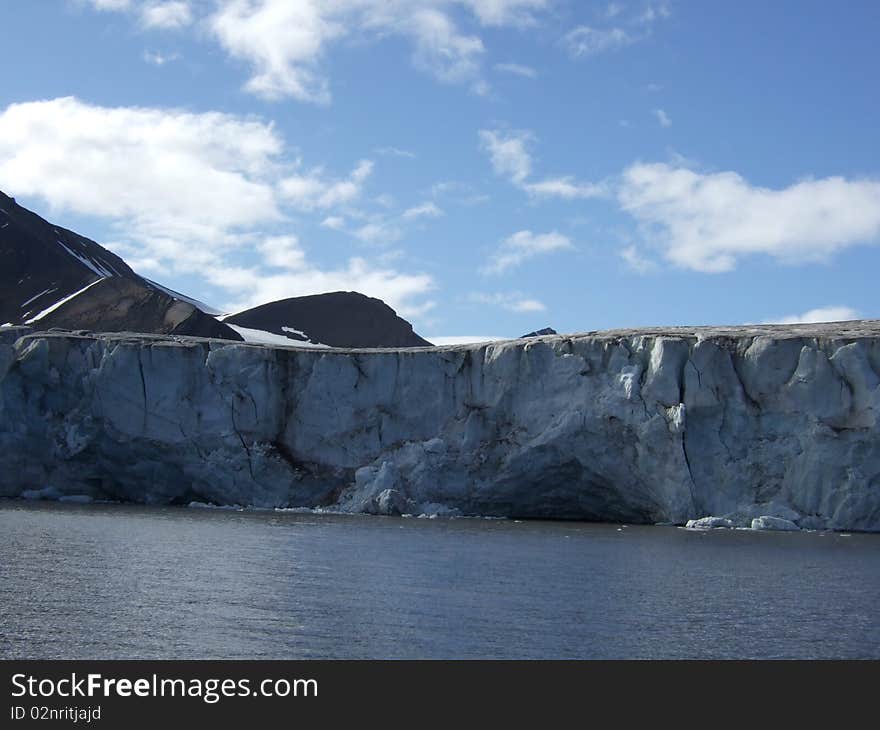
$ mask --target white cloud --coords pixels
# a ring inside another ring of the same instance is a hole
[[[141,9],[141,23],[145,28],[177,29],[190,25],[193,21],[193,15],[189,3],[183,0],[170,0],[163,2],[146,2]]]
[[[844,306],[827,306],[813,309],[799,315],[790,315],[764,321],[763,324],[791,324],[814,323],[846,321],[860,319],[861,315],[858,311],[850,307]]]
[[[460,0],[462,4],[470,8],[482,24],[489,26],[506,26],[510,25],[522,27],[532,25],[537,22],[534,12],[546,8],[550,4],[549,0]]]
[[[268,99],[277,99],[289,96],[304,101],[327,103],[331,100],[327,82],[315,69],[327,43],[346,34],[346,27],[327,13],[322,13],[320,1],[308,0],[303,2],[235,0],[224,0],[208,21],[210,30],[225,50],[232,56],[250,63],[255,72],[245,86],[245,90]]]
[[[373,171],[373,162],[369,160],[360,160],[347,179],[339,180],[330,180],[326,179],[321,168],[317,168],[305,174],[287,176],[280,181],[278,186],[280,196],[293,207],[303,210],[325,209],[352,202],[360,196],[365,182]]]
[[[645,273],[657,267],[655,263],[643,255],[643,253],[633,244],[622,249],[619,253],[620,257],[625,261],[630,268],[639,273]]]
[[[620,27],[605,29],[599,29],[584,25],[571,30],[563,37],[562,42],[572,57],[577,58],[595,55],[627,46],[639,39]]]
[[[434,202],[427,202],[411,207],[396,215],[390,215],[385,213],[375,214],[367,214],[362,211],[350,208],[346,209],[348,217],[362,222],[359,226],[351,228],[347,226],[346,218],[340,215],[331,215],[324,218],[320,224],[323,227],[346,233],[363,242],[374,245],[385,245],[393,243],[404,237],[406,227],[415,221],[427,218],[436,218],[445,214]],[[385,201],[386,207],[393,205],[393,201]]]
[[[388,244],[400,240],[403,235],[403,231],[393,223],[382,219],[378,219],[367,223],[353,231],[352,235],[356,238],[366,243],[375,244]]]
[[[535,234],[528,230],[523,230],[515,233],[503,241],[499,247],[490,258],[490,263],[483,269],[487,273],[499,274],[518,266],[527,260],[546,253],[574,248],[568,237],[555,231],[544,234]]]
[[[479,136],[482,148],[488,152],[492,166],[496,174],[507,177],[515,184],[522,184],[531,173],[532,161],[526,147],[531,138],[531,134],[527,132],[510,132],[505,135],[497,130],[479,130]]]
[[[47,101],[13,104],[0,112],[0,188],[17,195],[41,197],[54,209],[102,219],[116,227],[113,247],[133,263],[152,271],[192,272],[225,289],[242,306],[284,297],[349,288],[385,299],[402,312],[413,314],[425,311],[431,304],[422,298],[435,286],[430,274],[404,272],[383,262],[354,258],[334,268],[313,263],[295,235],[272,235],[290,208],[314,208],[329,226],[346,224],[331,208],[355,198],[371,169],[371,163],[359,162],[347,179],[336,180],[314,171],[303,177],[314,182],[304,194],[283,175],[292,166],[286,146],[272,125],[255,119],[213,112],[195,113],[172,109],[98,107],[69,97]],[[255,263],[247,267],[234,267],[227,258],[241,252],[256,254]]]
[[[434,302],[418,301],[435,287],[432,277],[424,273],[408,274],[391,268],[375,267],[361,257],[350,258],[344,266],[337,268],[325,268],[312,264],[304,257],[292,260],[294,267],[271,273],[258,268],[238,268],[230,266],[219,266],[208,268],[205,273],[210,282],[228,292],[231,298],[227,305],[228,311],[238,311],[283,298],[335,291],[357,291],[383,300],[404,317],[420,316],[435,306]]]
[[[90,0],[91,4],[95,7],[96,10],[103,11],[116,11],[125,10],[129,8],[131,4],[131,0]]]
[[[194,20],[194,16],[190,0],[89,0],[92,6],[99,11],[127,12],[134,11],[138,16],[140,25],[144,28],[168,30],[179,29],[192,24]]]
[[[537,24],[538,14],[549,6],[551,0],[217,0],[213,3],[194,3],[190,0],[90,0],[96,10],[125,11],[139,15],[141,27],[173,29],[196,23],[196,10],[203,12],[201,24],[229,56],[250,66],[251,74],[244,88],[251,93],[271,101],[289,97],[322,105],[331,101],[330,83],[323,66],[329,52],[345,39],[378,43],[388,37],[402,37],[411,43],[413,64],[442,82],[467,84],[479,96],[490,92],[481,68],[487,51],[479,34],[461,32],[458,21],[486,28],[525,27]]]
[[[414,58],[416,66],[433,74],[438,80],[449,83],[454,83],[477,79],[480,61],[485,48],[479,37],[461,35],[452,21],[446,14],[431,8],[424,8],[414,11],[408,22],[409,32],[414,36],[416,44]]]
[[[605,185],[575,181],[570,175],[564,177],[548,178],[536,183],[528,183],[522,186],[529,194],[538,197],[556,197],[568,200],[602,197],[608,194]]]
[[[657,118],[658,122],[662,127],[667,128],[671,126],[672,122],[670,118],[666,112],[662,109],[654,109],[653,112],[654,116]]]
[[[314,103],[329,103],[331,97],[329,81],[322,69],[322,62],[332,46],[349,37],[373,41],[388,36],[404,37],[413,44],[413,64],[445,83],[469,83],[475,93],[486,94],[489,86],[481,76],[481,68],[486,49],[480,36],[461,32],[453,16],[456,9],[464,9],[482,27],[526,26],[536,22],[536,13],[548,5],[547,0],[336,0],[330,2],[316,0],[218,0],[218,6],[207,20],[209,32],[231,56],[249,64],[253,74],[244,87],[249,91],[267,99],[290,97]]]
[[[442,216],[444,213],[437,205],[432,202],[425,202],[423,204],[409,208],[400,216],[405,220],[411,220],[424,217],[434,218]]]
[[[508,73],[531,79],[535,79],[538,75],[536,70],[531,67],[515,63],[497,63],[494,67],[498,72]]]
[[[338,216],[328,216],[321,222],[320,226],[335,230],[340,231],[345,229],[346,222],[344,217]]]
[[[160,67],[168,63],[179,59],[181,55],[177,53],[163,54],[159,52],[144,51],[143,58],[146,63]]]
[[[609,4],[603,14],[605,20],[614,20],[617,25],[605,27],[596,27],[588,25],[581,25],[568,32],[561,40],[561,44],[565,47],[572,58],[589,57],[620,49],[644,40],[652,34],[654,25],[659,21],[670,16],[668,2],[649,2],[638,5],[632,4],[628,6],[613,2]]]
[[[300,246],[298,238],[292,235],[286,236],[272,236],[256,246],[263,255],[266,265],[277,268],[292,270],[303,270],[306,265],[305,253]]]
[[[816,180],[809,179],[776,190],[752,185],[735,172],[704,173],[660,163],[652,164],[637,163],[624,170],[618,194],[620,206],[643,225],[648,236],[662,251],[667,260],[679,266],[706,272],[728,271],[735,268],[739,258],[762,253],[792,263],[824,259],[841,249],[858,244],[880,242],[880,181],[832,177]]]
[[[525,131],[480,130],[478,134],[482,149],[488,153],[493,168],[496,174],[506,177],[515,185],[519,187],[533,197],[544,198],[556,197],[569,200],[599,197],[607,194],[606,185],[580,182],[569,176],[551,177],[535,182],[528,181],[532,171],[532,159],[527,146],[534,138],[531,132]]]
[[[10,105],[0,115],[0,185],[24,195],[41,196],[54,208],[97,216],[124,224],[141,243],[149,240],[155,256],[190,258],[196,253],[180,242],[197,239],[208,245],[227,245],[236,230],[281,219],[271,184],[272,170],[284,144],[269,124],[218,113],[195,114],[178,110],[96,107],[71,97]]]

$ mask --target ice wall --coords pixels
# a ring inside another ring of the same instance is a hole
[[[763,514],[814,528],[880,530],[880,321],[814,325],[615,331],[441,348],[360,351],[281,348],[183,337],[0,330],[0,496],[71,495],[150,503],[205,503],[281,507],[325,507],[353,512],[462,514],[678,523],[712,514],[746,526]]]

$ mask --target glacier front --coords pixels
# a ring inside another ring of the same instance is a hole
[[[302,349],[173,336],[0,329],[0,496],[47,495],[147,503],[323,508],[350,512],[470,515],[684,524],[707,516],[697,526],[794,525],[801,528],[880,531],[880,320],[830,324],[622,330],[446,347],[391,350]]]

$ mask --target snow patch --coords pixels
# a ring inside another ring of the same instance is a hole
[[[57,286],[56,288],[50,288],[34,296],[22,303],[21,307],[22,309],[30,303],[46,294],[50,293],[57,290]]]
[[[58,239],[57,243],[69,253],[73,257],[79,261],[97,275],[106,278],[119,274],[111,268],[106,268],[101,263],[92,261],[92,260],[75,252]]]
[[[222,315],[221,311],[198,300],[194,299],[175,291],[156,282],[142,277],[149,284],[167,294],[176,300],[183,301],[190,304],[205,313],[213,316],[218,315]],[[222,318],[218,316],[217,319],[222,321]]]
[[[280,328],[285,332],[300,336],[306,339],[310,339],[308,335],[303,331],[291,327],[283,326]]]
[[[295,339],[262,330],[242,327],[236,325],[226,324],[230,327],[244,338],[245,342],[257,344],[265,344],[296,347],[319,348],[328,348],[329,346]]]
[[[282,331],[290,333],[298,336],[304,338],[303,344],[306,346],[325,347],[330,347],[327,345],[315,341],[303,331],[287,326],[281,326]]]
[[[39,320],[51,313],[70,300],[83,293],[90,288],[101,281],[102,281],[107,277],[103,277],[92,282],[81,289],[66,297],[40,312],[37,315],[26,320],[25,325]]]

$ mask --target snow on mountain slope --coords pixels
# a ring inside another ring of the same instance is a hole
[[[42,319],[56,310],[68,302],[86,291],[103,280],[107,277],[103,277],[88,284],[81,289],[63,298],[40,312],[36,315],[26,320],[24,324],[30,324]]]
[[[314,343],[308,340],[300,340],[262,330],[247,328],[235,325],[227,325],[236,332],[241,335],[245,342],[251,343],[275,345],[320,348],[326,348],[330,346],[318,343]]]
[[[205,313],[213,316],[222,322],[222,317],[218,316],[223,314],[222,310],[218,309],[199,300],[189,297],[152,280],[142,277],[144,281],[162,291],[177,300],[187,302]]]

